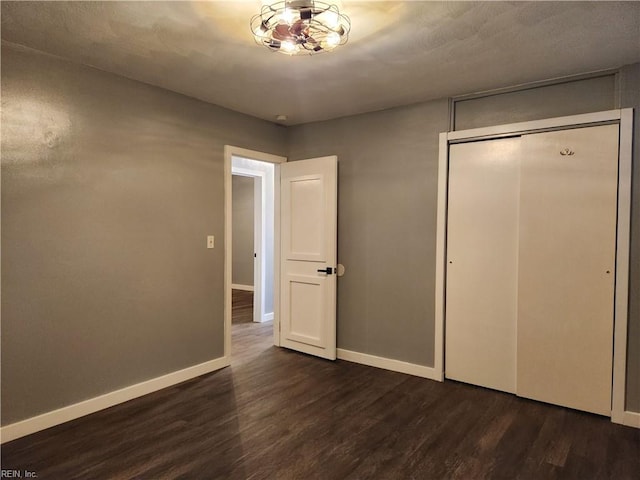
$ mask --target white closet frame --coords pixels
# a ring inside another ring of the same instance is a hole
[[[614,345],[611,422],[640,428],[640,414],[625,411],[627,346],[630,235],[633,109],[627,108],[577,115],[473,129],[441,133],[439,139],[438,197],[437,224],[436,263],[435,330],[435,348],[434,369],[441,382],[444,378],[444,338],[445,316],[446,254],[446,239],[449,157],[449,144],[484,139],[493,139],[547,131],[560,130],[603,124],[619,124],[620,128],[616,259],[616,270],[614,308]]]

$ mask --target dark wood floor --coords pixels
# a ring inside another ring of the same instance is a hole
[[[311,479],[437,479],[441,478],[604,479],[638,479],[640,475],[640,430],[614,425],[606,418],[522,399],[513,396],[454,382],[441,383],[342,361],[330,362],[272,346],[272,323],[256,324],[246,322],[233,324],[233,366],[10,443],[2,446],[2,469],[34,470],[40,479]]]
[[[273,322],[253,323],[253,292],[233,290],[232,299],[232,369],[239,370],[241,366],[252,362],[267,350],[273,348]]]
[[[253,292],[232,289],[232,324],[247,323],[253,322]]]

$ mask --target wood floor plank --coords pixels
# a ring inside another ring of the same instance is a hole
[[[253,322],[253,298],[254,294],[253,292],[234,289],[232,291],[232,324],[250,323]]]
[[[608,419],[451,381],[441,383],[343,361],[331,362],[272,346],[272,322],[252,323],[251,292],[241,292],[235,296],[231,367],[186,382],[94,414],[3,445],[1,453],[2,468],[35,471],[40,479],[254,479],[436,479],[440,478],[603,479],[638,479],[640,470],[640,430],[612,424]]]

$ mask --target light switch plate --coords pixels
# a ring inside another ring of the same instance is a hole
[[[208,237],[207,235],[207,247],[208,249],[212,249],[214,248],[215,240],[213,235],[209,235]]]

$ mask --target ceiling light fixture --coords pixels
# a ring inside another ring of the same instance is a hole
[[[250,24],[256,43],[265,46],[270,50],[289,55],[311,55],[332,50],[347,42],[351,25],[348,17],[340,12],[337,6],[320,1],[310,0],[286,0],[263,6],[260,13],[251,18]]]

